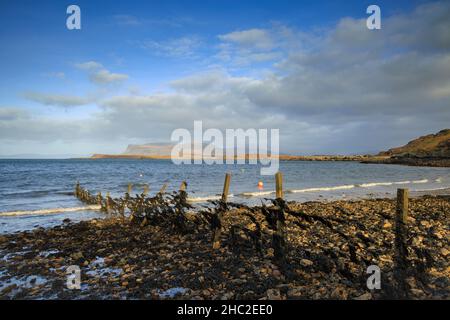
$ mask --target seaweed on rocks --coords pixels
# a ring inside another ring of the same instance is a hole
[[[450,299],[450,277],[449,254],[450,199],[443,197],[423,197],[411,199],[407,228],[403,243],[407,254],[403,263],[406,268],[402,278],[406,285],[403,293],[397,284],[395,201],[388,199],[300,203],[294,202],[282,203],[270,200],[256,207],[227,202],[225,211],[217,201],[205,209],[196,210],[188,204],[185,192],[149,194],[144,194],[111,199],[109,218],[76,223],[68,222],[56,227],[0,236],[0,298],[5,299],[200,299],[389,299],[403,297],[410,299]],[[280,208],[283,208],[285,239],[283,265],[276,257],[276,244],[274,240]],[[82,271],[82,290],[71,290],[65,287],[67,266],[79,265]],[[381,269],[381,290],[370,290],[367,286],[367,268],[372,264]],[[220,248],[212,250],[213,232],[217,225],[213,217],[215,210],[222,210]],[[98,198],[78,187],[78,197],[90,201],[93,196],[98,204]],[[101,197],[103,206],[106,198]]]

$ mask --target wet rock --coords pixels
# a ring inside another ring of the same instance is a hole
[[[313,265],[314,264],[311,260],[305,259],[301,259],[300,262],[301,265],[305,267],[309,267]]]
[[[113,216],[104,220],[66,224],[50,229],[36,229],[31,232],[0,236],[1,250],[0,270],[2,284],[12,277],[21,278],[35,276],[35,286],[27,289],[19,284],[18,290],[10,289],[9,293],[0,292],[0,297],[27,299],[55,297],[62,299],[151,299],[171,299],[180,297],[159,297],[158,293],[173,288],[193,288],[182,292],[182,299],[374,299],[383,298],[384,290],[364,293],[365,283],[360,280],[369,264],[377,264],[383,271],[383,280],[385,284],[393,283],[393,262],[395,200],[386,199],[373,200],[295,203],[289,201],[289,210],[297,214],[286,212],[287,251],[282,269],[273,262],[273,233],[260,207],[230,209],[224,216],[221,248],[212,253],[210,227],[192,215],[192,232],[182,232],[169,220],[149,219],[144,229],[139,226],[143,218],[136,216],[136,224]],[[410,214],[416,220],[408,222],[408,272],[411,298],[446,299],[450,296],[448,256],[447,227],[450,223],[450,199],[412,198],[410,202]],[[66,266],[76,264],[82,267],[83,291],[76,294],[65,288]],[[49,279],[48,284],[41,284],[41,278]],[[236,231],[234,238],[230,232],[233,227]],[[46,254],[56,248],[58,253]],[[393,224],[388,228],[382,228],[387,223]],[[427,291],[423,291],[422,285],[426,285]],[[259,240],[260,252],[256,249]]]
[[[304,287],[296,287],[289,289],[287,292],[287,298],[290,299],[300,299],[304,297],[303,291]]]
[[[370,292],[366,292],[368,293],[365,293],[361,295],[354,298],[354,300],[371,300],[372,298],[372,294]]]
[[[331,296],[332,299],[342,300],[346,300],[348,296],[348,294],[345,288],[340,286],[338,286],[332,291]]]
[[[266,296],[268,300],[282,300],[282,299],[281,295],[280,290],[276,289],[268,289],[266,292]]]
[[[71,256],[74,260],[78,260],[83,258],[83,253],[81,252],[76,252],[75,254],[74,252]]]
[[[219,298],[222,300],[230,300],[234,297],[234,293],[232,292],[228,292],[224,294]]]
[[[272,271],[272,275],[277,278],[279,278],[281,276],[281,272],[278,270],[276,269]]]
[[[388,221],[386,220],[384,224],[383,223],[383,227],[384,229],[388,229],[392,228],[392,224]]]

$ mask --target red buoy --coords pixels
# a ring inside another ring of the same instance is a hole
[[[262,181],[259,181],[258,184],[258,188],[259,190],[263,190],[264,185]]]

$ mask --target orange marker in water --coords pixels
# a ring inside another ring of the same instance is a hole
[[[261,192],[263,189],[264,185],[262,181],[259,181],[258,184],[258,188]]]

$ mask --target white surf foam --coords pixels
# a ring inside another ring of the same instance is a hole
[[[430,181],[427,179],[418,180],[411,181],[407,180],[403,181],[371,182],[358,184],[347,185],[331,186],[319,187],[300,189],[293,189],[285,191],[288,193],[297,193],[318,192],[324,191],[345,190],[352,189],[356,187],[364,188],[368,188],[378,186],[390,186],[394,185],[415,184],[427,183]],[[260,192],[246,192],[239,194],[239,196],[248,197],[256,197],[265,195],[269,195],[275,193],[275,191],[264,191]]]
[[[256,192],[245,192],[240,194],[241,196],[246,197],[255,197],[259,196],[268,195],[275,193],[275,191],[260,191]]]
[[[366,183],[358,185],[360,187],[365,188],[377,186],[388,186],[393,184],[393,182],[372,182],[370,183]]]
[[[295,193],[312,192],[325,191],[342,190],[351,189],[355,187],[355,185],[340,185],[342,186],[323,187],[312,188],[300,189],[288,190],[287,192],[291,193]]]
[[[409,184],[412,182],[410,181],[401,181],[397,182],[392,183],[398,185],[403,184]]]
[[[0,216],[11,216],[32,215],[38,215],[53,214],[71,212],[81,211],[88,210],[99,210],[102,208],[98,205],[89,205],[91,206],[78,207],[64,208],[60,208],[44,209],[38,210],[18,211],[4,212],[0,212]]]
[[[423,180],[419,180],[409,181],[410,180],[405,181],[387,182],[372,182],[356,185],[360,187],[367,188],[377,186],[388,186],[392,185],[413,184],[427,183],[430,180],[426,179],[421,179]]]
[[[211,196],[199,197],[190,197],[186,200],[189,202],[206,202],[210,200],[220,200],[221,198],[220,194],[215,196]],[[235,195],[232,194],[228,195],[228,198],[230,198],[234,196]]]

